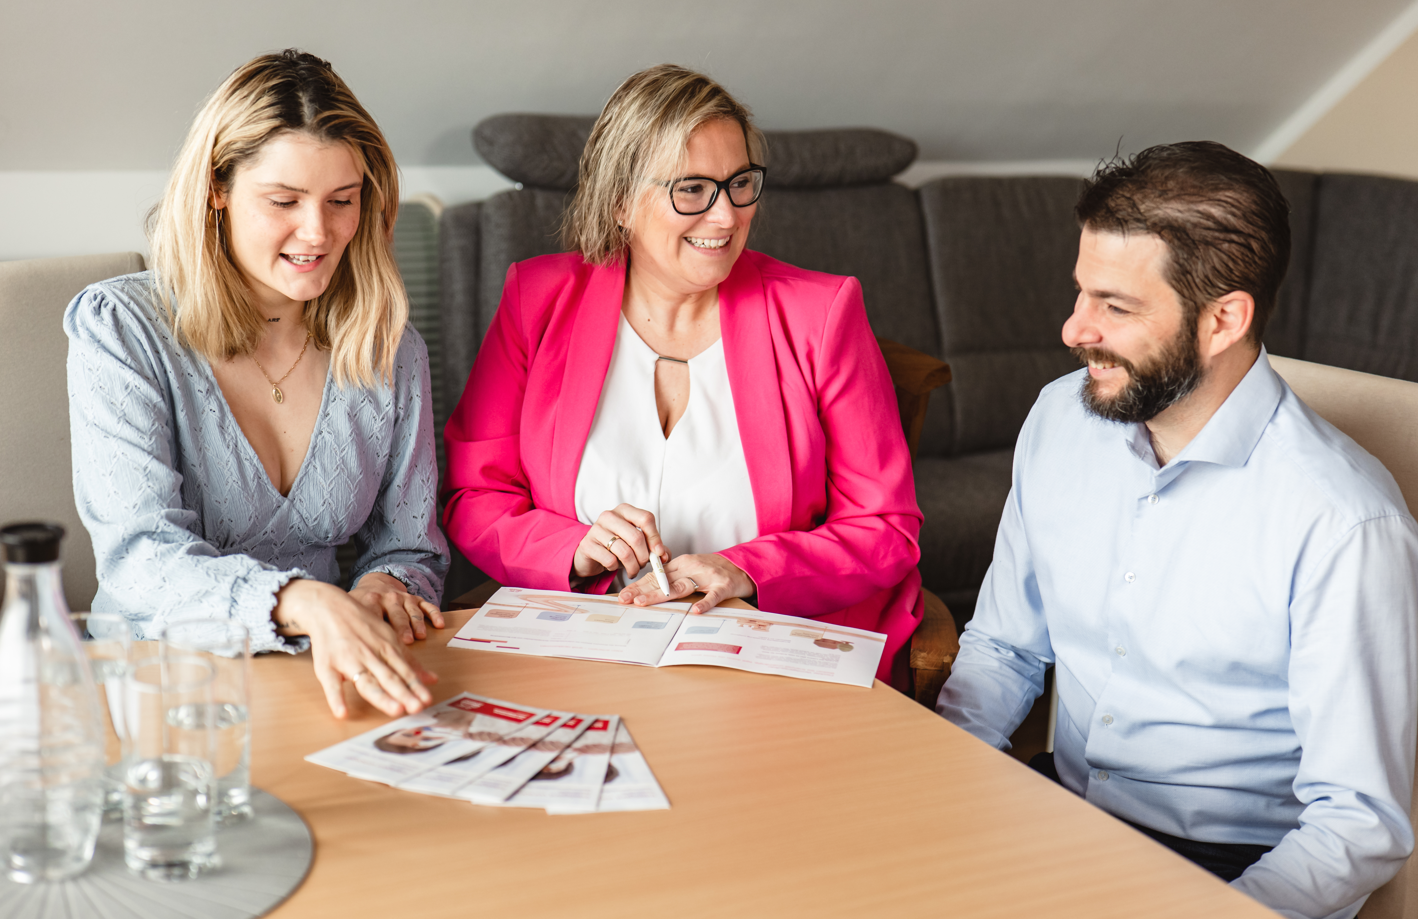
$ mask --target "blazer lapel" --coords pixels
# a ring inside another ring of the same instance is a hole
[[[719,287],[721,332],[735,411],[753,493],[760,536],[790,529],[793,493],[791,460],[773,336],[761,273],[753,262],[754,252],[743,251],[729,276]]]
[[[571,307],[575,312],[554,428],[551,461],[551,507],[564,514],[575,517],[575,485],[583,452],[595,415],[613,351],[623,297],[625,270],[623,263],[592,267],[585,287]]]

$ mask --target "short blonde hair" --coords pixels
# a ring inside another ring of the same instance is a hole
[[[618,212],[633,217],[647,184],[678,177],[684,163],[687,145],[693,132],[705,122],[721,118],[736,121],[742,128],[750,160],[763,165],[763,135],[753,124],[750,111],[710,77],[677,65],[662,64],[641,71],[627,78],[610,97],[592,130],[580,160],[578,182],[574,198],[563,219],[562,241],[568,248],[579,252],[589,263],[601,265],[618,261],[625,255],[628,240],[616,221]]]
[[[359,225],[324,293],[306,304],[304,319],[317,346],[332,351],[332,369],[337,383],[367,386],[391,382],[394,357],[408,317],[408,301],[392,251],[392,235],[398,211],[399,181],[392,152],[376,123],[326,60],[294,50],[258,57],[234,71],[202,106],[179,153],[162,199],[147,217],[158,292],[178,339],[212,361],[253,352],[267,327],[229,250],[225,221],[213,205],[213,188],[228,192],[238,169],[258,155],[264,144],[282,134],[297,133],[325,143],[346,144],[363,175]]]

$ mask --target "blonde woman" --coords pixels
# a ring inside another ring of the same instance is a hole
[[[573,251],[514,264],[465,392],[446,429],[449,497],[444,520],[451,538],[477,566],[502,583],[524,587],[617,591],[623,604],[666,600],[650,577],[635,582],[654,552],[667,562],[671,600],[702,590],[695,614],[731,597],[755,597],[760,608],[885,632],[889,639],[878,677],[905,686],[904,649],[922,614],[917,537],[921,519],[890,377],[870,329],[857,280],[799,269],[745,248],[763,184],[761,139],[745,108],[707,76],[666,64],[633,75],[612,94],[588,140],[563,239]]]
[[[235,71],[206,102],[189,132],[163,198],[150,219],[153,270],[94,284],[73,301],[65,313],[75,489],[79,511],[93,538],[100,584],[93,609],[123,613],[140,637],[153,638],[171,620],[196,616],[240,619],[251,633],[253,651],[313,649],[315,671],[335,715],[345,715],[343,681],[390,716],[418,710],[431,700],[424,683],[432,679],[403,647],[426,634],[425,620],[444,626],[437,606],[448,553],[435,519],[436,472],[426,347],[407,321],[407,300],[390,250],[399,194],[395,163],[379,128],[327,62],[308,54],[288,51],[257,58]],[[336,548],[351,539],[359,549],[352,590],[337,588]]]

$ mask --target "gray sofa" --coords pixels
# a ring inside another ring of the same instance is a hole
[[[891,181],[916,158],[916,145],[906,138],[872,129],[768,133],[768,182],[749,246],[802,267],[859,277],[875,332],[950,362],[954,380],[932,397],[915,466],[918,499],[925,516],[920,567],[925,586],[943,598],[963,628],[991,557],[994,535],[1009,486],[1012,444],[1041,386],[1077,366],[1059,338],[1076,296],[1071,282],[1078,232],[1071,214],[1080,181],[1062,177],[956,177],[939,179],[913,190]],[[1292,206],[1293,264],[1266,339],[1272,353],[1418,381],[1418,183],[1362,176],[1278,172]],[[503,114],[477,126],[473,142],[485,160],[519,187],[442,213],[439,235],[445,406],[455,405],[499,298],[505,272],[513,261],[560,250],[556,231],[592,118]],[[448,586],[450,598],[478,580],[463,561]]]

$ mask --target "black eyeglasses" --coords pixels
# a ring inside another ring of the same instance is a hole
[[[725,191],[731,204],[736,207],[746,207],[755,203],[762,193],[766,171],[765,167],[750,163],[750,167],[722,181],[702,176],[685,177],[664,184],[668,186],[673,209],[678,213],[687,216],[704,213],[713,207],[721,190]]]

